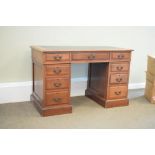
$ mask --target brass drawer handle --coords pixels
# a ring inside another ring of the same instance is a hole
[[[62,56],[57,56],[59,55],[55,56],[54,55],[54,60],[59,61],[62,59]]]
[[[125,56],[122,54],[121,54],[116,57],[119,59],[123,59]]]
[[[120,95],[121,93],[121,91],[119,91],[115,92],[116,95]]]
[[[92,54],[88,56],[88,59],[92,60],[95,59],[95,55],[93,54]]]
[[[61,102],[63,100],[60,98],[53,98],[53,101],[56,102]]]
[[[55,68],[53,71],[54,73],[59,74],[63,71],[59,68]]]
[[[124,79],[120,78],[116,78],[117,83],[118,82],[120,82]]]
[[[55,88],[56,87],[59,87],[63,84],[59,83],[54,83]]]
[[[116,67],[118,71],[119,71],[123,70],[123,66],[118,66]]]

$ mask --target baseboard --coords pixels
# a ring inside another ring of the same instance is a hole
[[[32,92],[32,81],[26,81],[28,82],[24,82],[6,83],[1,83],[0,86],[0,104],[2,103],[19,102],[29,101],[30,99],[30,95]],[[87,78],[83,77],[84,78],[73,78],[71,81],[71,96],[80,96],[85,94],[85,90],[87,85]],[[145,87],[145,83],[133,83],[129,84],[129,89],[141,89]]]
[[[0,104],[3,103],[14,102],[18,102],[29,101],[30,99],[30,95],[32,92],[32,82],[30,81],[26,81],[28,82],[23,82],[7,83],[1,83],[0,86]]]

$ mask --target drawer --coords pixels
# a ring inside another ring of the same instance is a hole
[[[118,84],[121,83],[119,84],[128,83],[128,74],[111,74],[110,79],[110,84]]]
[[[110,71],[113,72],[128,72],[129,70],[129,63],[123,63],[125,62],[121,63],[112,63],[110,66]]]
[[[100,60],[109,60],[109,56],[110,57],[108,52],[79,52],[77,53],[73,53],[72,55],[72,59],[73,61],[76,60],[74,61],[79,60],[87,60],[91,61]]]
[[[45,61],[50,61],[54,63],[59,62],[63,62],[61,63],[65,62],[69,62],[70,60],[70,56],[69,52],[62,53],[60,52],[58,53],[45,53]]]
[[[47,78],[45,82],[46,83],[45,86],[46,84],[46,89],[69,89],[70,87],[70,80],[67,78]]]
[[[60,65],[45,65],[45,71],[47,76],[70,76],[70,65],[68,64],[62,64]]]
[[[131,54],[130,52],[111,52],[111,59],[114,60],[130,60]]]
[[[128,87],[126,86],[112,86],[108,88],[109,90],[108,95],[109,93],[108,98],[109,99],[117,99],[126,98],[127,96],[128,91]]]
[[[45,96],[46,100],[46,104],[45,102],[46,106],[48,106],[62,104],[68,104],[69,102],[69,91],[60,91],[58,92],[50,92],[46,93],[46,98]]]

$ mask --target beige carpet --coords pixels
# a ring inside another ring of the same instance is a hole
[[[73,113],[71,114],[60,115],[47,117],[41,117],[31,102],[16,103],[0,104],[0,128],[155,128],[155,104],[151,104],[142,96],[135,97],[135,91],[131,91],[129,97],[130,95],[130,105],[125,107],[121,107],[106,109],[97,104],[93,101],[85,97],[76,97],[72,98],[73,108]]]

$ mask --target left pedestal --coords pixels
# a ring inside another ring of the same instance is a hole
[[[32,52],[33,60],[33,69],[32,67],[33,73],[33,92],[31,96],[31,100],[42,116],[46,116],[57,115],[61,114],[72,113],[72,106],[70,103],[70,73],[71,65],[68,63],[63,63],[63,58],[64,54],[62,54],[61,59],[62,60],[59,60],[55,57],[59,57],[58,56],[54,54],[50,54],[47,59],[51,58],[50,62],[47,61],[43,54],[41,57],[44,61],[40,63],[41,62],[36,61],[36,57],[35,52]],[[66,52],[65,55],[66,57]],[[59,56],[60,58],[60,53]]]

